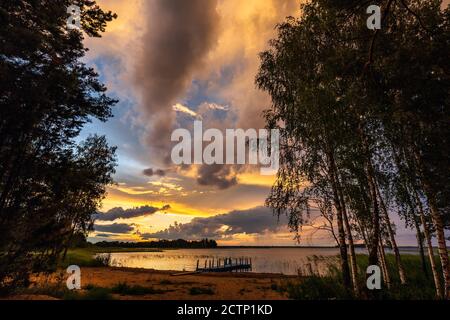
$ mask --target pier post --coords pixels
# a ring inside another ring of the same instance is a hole
[[[224,259],[218,258],[205,259],[204,268],[200,268],[200,259],[197,259],[196,267],[196,271],[201,272],[248,272],[252,271],[252,259],[248,257],[239,257],[235,258],[222,258]]]

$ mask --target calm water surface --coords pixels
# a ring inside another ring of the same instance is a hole
[[[194,271],[196,268],[197,260],[200,260],[200,266],[204,266],[204,261],[208,259],[241,258],[251,258],[253,266],[252,272],[261,273],[275,273],[289,275],[296,275],[300,273],[306,274],[313,270],[316,272],[322,272],[326,263],[322,260],[314,257],[330,257],[339,255],[338,249],[334,248],[219,248],[215,249],[185,249],[169,250],[161,252],[125,253],[111,253],[111,265],[121,267],[143,268],[161,270],[186,271]],[[364,249],[357,249],[357,253],[364,253]],[[412,251],[404,251],[404,253],[415,253]]]

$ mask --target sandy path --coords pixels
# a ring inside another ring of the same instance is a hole
[[[82,268],[82,287],[91,284],[102,287],[111,287],[120,282],[125,282],[129,285],[138,285],[166,291],[164,293],[135,297],[137,296],[116,296],[116,298],[123,299],[150,299],[154,300],[163,299],[167,300],[202,299],[214,299],[221,300],[234,299],[245,300],[252,299],[256,300],[273,299],[286,299],[286,297],[274,289],[275,285],[279,285],[283,281],[285,281],[288,277],[277,275],[269,275],[246,273],[200,274],[176,276],[172,276],[172,272],[159,271],[140,269],[112,268]],[[200,295],[191,295],[189,291],[193,287],[210,288],[216,293],[213,295],[204,294]]]
[[[241,273],[216,273],[173,276],[174,272],[143,269],[119,268],[106,267],[98,268],[92,268],[82,267],[81,272],[81,284],[83,289],[89,285],[105,288],[110,288],[120,283],[125,283],[131,286],[136,285],[154,289],[156,293],[144,295],[122,295],[114,294],[113,298],[121,300],[275,300],[288,299],[285,295],[276,289],[288,280],[297,277],[269,274]],[[39,276],[32,278],[32,282],[40,287],[57,283],[65,283],[66,276],[63,269],[60,273],[45,277]],[[38,294],[32,295],[25,294],[7,297],[7,299],[31,300],[40,300],[55,299],[44,294]],[[191,294],[191,288],[211,289],[214,294]]]

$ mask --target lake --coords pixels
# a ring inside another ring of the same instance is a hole
[[[198,259],[200,262],[200,267],[204,265],[205,260],[214,258],[214,260],[228,258],[236,259],[243,258],[251,258],[253,267],[252,272],[259,273],[274,273],[290,275],[304,274],[308,274],[313,270],[316,272],[322,273],[325,269],[326,262],[316,257],[330,257],[338,255],[339,253],[337,248],[300,248],[228,248],[206,249],[184,249],[168,250],[160,252],[124,253],[111,253],[111,266],[179,271],[195,271]],[[415,251],[410,249],[403,249],[402,253],[415,253]],[[357,248],[357,253],[365,253],[365,250]]]

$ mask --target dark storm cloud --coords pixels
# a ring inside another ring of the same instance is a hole
[[[203,165],[199,167],[197,181],[199,185],[208,186],[214,186],[220,189],[226,189],[231,187],[237,184],[237,177],[231,172],[232,166],[215,164],[216,165]]]
[[[273,215],[272,210],[265,207],[257,207],[249,210],[237,210],[226,214],[205,218],[194,218],[190,223],[182,224],[176,224],[160,232],[152,233],[142,234],[142,238],[147,239],[153,238],[162,239],[180,239],[178,238],[189,239],[214,238],[219,239],[242,233],[251,234],[263,234],[269,232],[275,232],[288,223],[284,216],[281,216],[279,222],[277,217]]]
[[[143,174],[149,177],[158,176],[162,177],[166,175],[166,171],[161,169],[157,169],[155,170],[151,168],[150,168],[143,170]]]
[[[170,146],[170,138],[176,115],[172,108],[178,98],[184,94],[194,74],[202,65],[205,57],[216,42],[218,28],[219,16],[216,10],[217,0],[155,0],[146,2],[146,9],[148,13],[148,23],[146,32],[142,40],[143,46],[142,56],[136,67],[136,85],[142,96],[141,107],[144,112],[145,120],[149,122],[146,135],[146,141],[167,163]]]
[[[112,234],[102,233],[98,233],[100,234],[96,234],[96,237],[101,238],[109,238],[113,236]]]
[[[100,213],[93,215],[93,219],[101,221],[113,221],[120,218],[123,219],[127,219],[132,218],[149,215],[153,214],[159,211],[164,211],[170,209],[170,205],[166,205],[161,208],[154,207],[150,206],[144,206],[136,208],[130,209],[125,209],[118,207],[111,209],[105,213]]]
[[[98,232],[117,233],[121,234],[125,233],[129,233],[133,231],[134,229],[132,225],[127,224],[123,224],[113,223],[115,224],[107,225],[94,225],[94,230]]]

